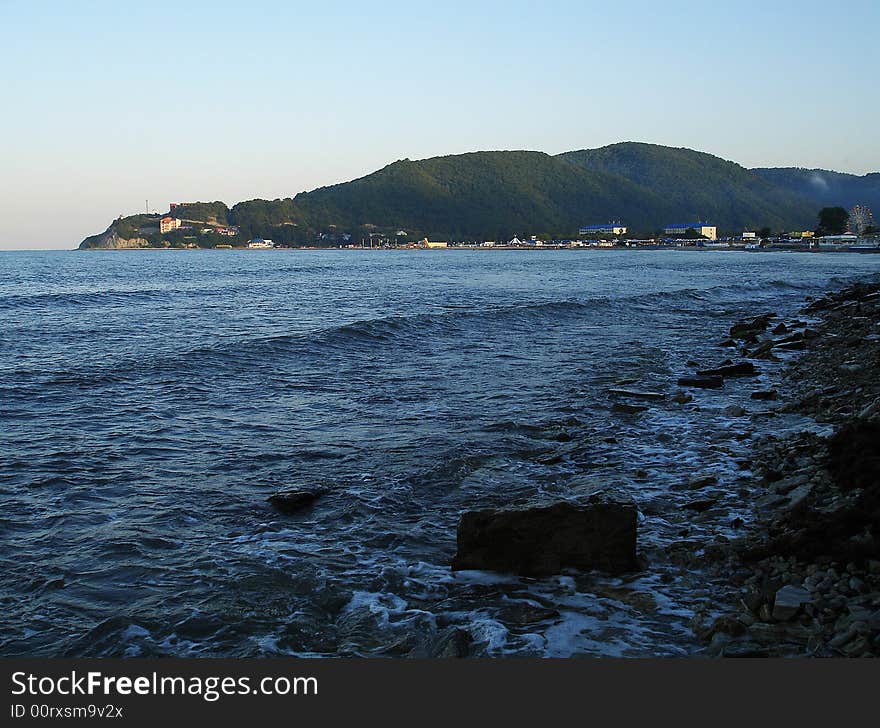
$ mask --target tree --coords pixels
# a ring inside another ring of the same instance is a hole
[[[825,207],[820,210],[818,218],[818,226],[815,232],[817,236],[834,235],[841,235],[846,231],[849,218],[849,214],[845,208],[841,207]]]
[[[771,228],[764,226],[766,227],[762,227],[758,233],[758,237],[763,240],[767,240],[772,236],[772,232]]]

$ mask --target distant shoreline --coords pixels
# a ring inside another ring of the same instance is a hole
[[[297,251],[320,252],[407,252],[430,253],[457,252],[479,252],[490,253],[499,251],[540,252],[576,251],[586,253],[603,253],[667,251],[686,253],[706,252],[717,253],[791,253],[824,254],[846,253],[863,254],[880,254],[880,243],[873,247],[805,248],[781,247],[772,247],[749,249],[739,246],[724,247],[718,246],[707,247],[663,245],[625,246],[557,246],[552,245],[532,246],[454,246],[432,249],[392,247],[297,247],[253,248],[239,247],[218,249],[212,248],[137,247],[123,248],[83,248],[65,249],[71,252],[122,252],[126,251],[147,252],[230,252],[263,253]]]

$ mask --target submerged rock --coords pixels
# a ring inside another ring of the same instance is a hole
[[[555,574],[566,568],[585,570],[597,569],[613,573],[627,572],[636,568],[637,511],[633,503],[605,499],[595,496],[585,502],[563,501],[517,509],[487,509],[462,513],[457,535],[458,550],[452,562],[452,570],[489,570],[536,576]]]
[[[761,390],[759,391],[754,391],[750,394],[751,399],[758,400],[765,400],[763,401],[776,400],[778,397],[778,392],[775,390]]]
[[[654,400],[661,400],[665,399],[665,394],[659,392],[634,390],[617,388],[609,389],[609,394],[623,397],[639,399]]]
[[[672,396],[671,401],[680,404],[685,404],[689,403],[693,401],[693,396],[682,390],[679,390]]]
[[[290,513],[298,511],[310,505],[316,500],[327,492],[326,488],[318,486],[313,487],[307,487],[293,488],[277,492],[267,499],[269,503],[279,510],[286,513]]]
[[[646,411],[648,408],[644,405],[636,405],[628,403],[618,402],[612,406],[612,411],[617,412],[633,414],[637,414]]]
[[[684,387],[705,388],[723,388],[724,380],[722,376],[690,376],[688,377],[682,377],[677,380],[677,384]]]

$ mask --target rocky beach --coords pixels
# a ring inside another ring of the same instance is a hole
[[[756,446],[753,456],[739,465],[753,474],[753,487],[748,494],[753,512],[752,522],[738,521],[742,535],[734,539],[718,538],[695,560],[722,578],[730,574],[728,602],[736,606],[720,615],[704,611],[694,620],[694,630],[706,642],[706,655],[729,657],[814,656],[872,657],[880,655],[880,379],[880,283],[857,283],[807,303],[799,320],[781,322],[772,313],[734,326],[724,346],[738,347],[744,358],[775,359],[778,351],[802,351],[783,368],[778,388],[751,392],[752,399],[779,400],[779,412],[799,412],[830,428],[828,437],[809,432],[768,439]]]

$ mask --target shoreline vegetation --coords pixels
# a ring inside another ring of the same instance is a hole
[[[782,437],[771,437],[756,447],[752,459],[739,465],[753,474],[752,491],[741,495],[749,499],[754,520],[749,524],[738,518],[742,536],[729,540],[722,536],[691,557],[689,562],[730,583],[725,602],[734,607],[699,613],[692,627],[705,645],[704,654],[719,657],[830,656],[864,657],[880,655],[880,378],[880,283],[856,283],[809,302],[800,313],[811,320],[779,321],[773,313],[733,327],[731,334],[742,354],[753,359],[774,358],[774,351],[796,350],[802,353],[783,370],[777,389],[752,392],[752,399],[780,400],[779,412],[800,413],[831,429],[826,437],[807,431]]]

